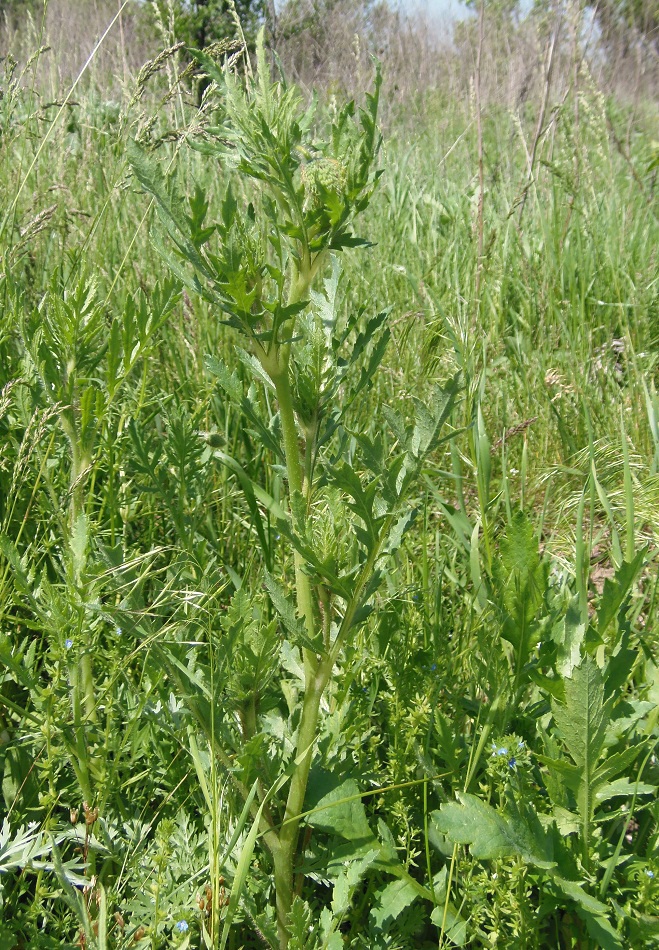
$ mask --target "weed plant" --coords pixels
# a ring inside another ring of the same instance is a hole
[[[535,116],[483,115],[482,257],[478,255],[479,197],[477,127],[461,103],[427,105],[428,124],[412,142],[378,128],[379,77],[360,108],[308,103],[259,57],[253,72],[240,58],[198,58],[211,83],[200,108],[167,71],[173,45],[116,105],[79,90],[64,105],[48,106],[8,60],[0,100],[2,186],[0,292],[0,760],[3,812],[0,852],[0,947],[382,947],[651,948],[659,944],[657,581],[659,445],[656,153],[647,120],[602,97],[582,66],[578,110],[570,97],[555,108],[530,171],[527,146]]]

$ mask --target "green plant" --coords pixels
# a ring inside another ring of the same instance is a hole
[[[537,754],[535,768],[529,757],[525,741],[509,734],[492,742],[488,755],[499,808],[469,793],[458,793],[459,804],[447,803],[432,815],[435,828],[455,843],[468,844],[474,860],[515,858],[524,863],[536,881],[542,881],[543,895],[555,895],[545,911],[567,901],[583,924],[583,931],[572,921],[564,923],[568,933],[579,931],[583,946],[590,940],[608,950],[624,947],[622,935],[611,921],[613,908],[604,902],[627,843],[626,834],[633,817],[648,806],[640,802],[657,788],[643,779],[656,744],[652,736],[653,705],[629,698],[619,690],[628,681],[638,654],[630,645],[631,628],[627,618],[629,592],[643,562],[643,551],[630,563],[622,563],[613,582],[607,579],[595,623],[589,626],[573,599],[565,616],[559,611],[542,624],[550,643],[541,646],[536,660],[528,640],[529,622],[541,602],[546,582],[531,540],[519,520],[503,548],[502,569],[507,568],[509,594],[503,596],[511,611],[504,621],[502,635],[513,645],[514,700],[521,723],[520,665],[541,687],[533,718],[546,725],[543,754]],[[483,737],[490,736],[490,721],[483,731]],[[528,605],[521,614],[514,614],[521,605]],[[542,671],[550,665],[553,676]]]
[[[372,438],[346,429],[346,411],[373,376],[388,340],[384,313],[359,326],[360,313],[343,323],[337,310],[338,266],[320,294],[314,287],[331,262],[333,253],[366,243],[352,234],[352,220],[367,207],[380,173],[373,168],[380,144],[376,124],[380,79],[355,128],[352,104],[339,111],[323,141],[314,136],[314,108],[303,111],[297,91],[271,79],[260,41],[257,77],[245,82],[196,54],[219,88],[216,124],[192,144],[206,154],[234,162],[243,181],[253,182],[249,203],[241,205],[228,184],[219,223],[206,225],[207,199],[198,187],[186,212],[177,192],[143,151],[133,144],[129,155],[137,178],[154,197],[175,253],[157,239],[166,262],[189,289],[204,296],[230,326],[248,340],[249,351],[237,350],[243,365],[276,401],[277,414],[269,424],[260,418],[253,391],[246,397],[239,379],[215,356],[207,362],[227,397],[247,418],[275,464],[284,460],[289,510],[285,510],[241,473],[238,463],[221,453],[220,458],[239,475],[249,501],[264,559],[263,581],[276,616],[270,621],[262,598],[239,588],[223,624],[225,657],[241,658],[227,676],[240,719],[242,746],[229,750],[256,759],[264,736],[261,720],[272,680],[277,680],[282,632],[304,659],[299,716],[288,773],[290,780],[280,827],[272,814],[274,792],[260,790],[251,809],[273,859],[279,945],[289,946],[300,823],[319,725],[321,702],[345,650],[354,640],[380,582],[382,562],[397,550],[412,517],[405,501],[451,412],[457,391],[455,383],[437,392],[430,407],[415,401],[416,423],[408,426],[397,412],[386,411],[393,439]],[[294,554],[295,607],[285,591],[285,558],[273,556],[257,501],[266,506]],[[280,581],[271,572],[284,569]]]
[[[282,832],[291,780],[306,756],[297,743],[306,689],[305,653],[322,670],[383,522],[395,508],[417,514],[383,551],[322,693],[298,834],[288,948],[562,947],[617,941],[641,950],[657,947],[658,804],[646,787],[657,787],[658,433],[655,106],[639,91],[634,106],[600,90],[580,55],[581,33],[560,32],[555,55],[582,63],[547,118],[536,145],[538,76],[524,46],[529,83],[512,113],[489,96],[497,35],[484,34],[480,137],[459,53],[441,59],[441,94],[421,84],[419,70],[384,98],[382,182],[373,162],[357,221],[367,252],[328,251],[328,221],[339,221],[365,132],[359,116],[348,116],[336,150],[331,130],[341,119],[331,87],[294,109],[295,90],[273,83],[274,117],[287,94],[293,120],[291,177],[301,215],[273,169],[253,180],[254,134],[268,155],[270,130],[252,83],[235,82],[236,122],[222,72],[199,109],[175,63],[182,54],[165,9],[167,47],[130,81],[134,35],[118,4],[107,25],[121,35],[90,50],[73,89],[58,80],[72,65],[55,49],[5,60],[0,86],[0,184],[7,195],[0,230],[0,795],[7,822],[0,837],[0,947],[165,948],[278,945],[272,851]],[[433,407],[434,383],[458,370],[464,383],[448,420],[453,438],[418,458],[400,445]],[[291,504],[278,389],[258,358],[258,343],[280,361],[289,343],[288,380],[297,430],[303,506]],[[437,813],[455,825],[472,813],[503,855],[482,859],[438,830]],[[321,260],[296,315],[283,313],[303,265],[302,220]],[[512,32],[502,23],[508,50],[546,35],[547,22],[528,19]],[[142,145],[135,156],[157,193],[142,201],[126,156],[130,135]],[[297,610],[296,553],[312,595],[313,632]],[[219,222],[198,252],[211,276],[200,275],[167,235],[191,244]],[[161,198],[182,224],[151,222]],[[483,156],[482,246],[479,251],[479,137]],[[305,446],[318,425],[307,486]],[[320,36],[336,58],[330,17]],[[306,44],[316,77],[319,46]]]

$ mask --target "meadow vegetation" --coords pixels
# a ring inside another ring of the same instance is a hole
[[[320,30],[292,4],[266,43],[229,16],[231,33],[200,52],[178,38],[173,4],[157,12],[158,34],[109,12],[107,47],[89,45],[73,75],[61,49],[47,50],[46,16],[22,32],[6,20],[0,91],[0,645],[0,948],[389,948],[650,948],[659,946],[659,570],[659,311],[655,54],[642,35],[592,29],[580,3],[544,4],[522,21],[501,3],[484,4],[445,47],[421,25],[383,8],[329,5]],[[332,56],[332,11],[364,29]]]

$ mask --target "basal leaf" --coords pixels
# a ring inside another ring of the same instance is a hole
[[[542,829],[531,829],[521,817],[512,817],[502,814],[475,796],[465,793],[457,793],[460,804],[450,803],[441,806],[440,810],[432,813],[432,820],[438,830],[455,842],[469,845],[473,857],[479,859],[495,859],[508,856],[518,855],[528,862],[542,868],[551,868],[554,862],[547,860],[546,846]]]

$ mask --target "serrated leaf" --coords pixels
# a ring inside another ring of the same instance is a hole
[[[382,554],[394,554],[400,549],[404,536],[410,528],[416,519],[417,512],[414,508],[403,514],[394,524],[388,536],[385,544],[382,550]]]
[[[644,561],[646,552],[642,549],[631,562],[624,561],[617,570],[613,580],[606,578],[598,612],[598,631],[601,637],[617,615],[625,599],[631,590],[633,584]]]
[[[610,704],[604,704],[604,683],[602,674],[593,658],[587,655],[578,666],[574,668],[570,677],[564,678],[565,694],[565,704],[552,703],[552,710],[556,724],[562,735],[567,751],[576,765],[584,768],[589,776],[593,774],[598,759],[603,747],[608,723],[610,719]]]
[[[624,770],[630,767],[645,747],[640,743],[635,745],[631,745],[627,748],[608,756],[597,768],[595,774],[594,779],[599,785],[603,785]]]
[[[380,856],[378,849],[371,849],[361,858],[349,862],[335,882],[331,906],[334,917],[341,917],[349,910],[354,891],[368,870]]]
[[[261,381],[266,388],[274,391],[274,384],[258,360],[254,355],[249,353],[239,346],[236,346],[236,352],[239,358],[249,371],[253,377]]]
[[[376,930],[383,934],[388,933],[391,926],[405,909],[418,897],[418,893],[407,881],[399,879],[389,883],[375,895],[375,903],[370,912],[370,917]]]
[[[309,637],[304,620],[298,616],[295,606],[291,599],[287,597],[283,589],[267,571],[264,571],[264,583],[273,605],[280,617],[285,628],[291,636],[292,641],[295,645],[302,646],[316,653],[324,655],[322,637],[318,636],[313,640]]]
[[[153,196],[158,205],[175,224],[181,233],[185,234],[188,228],[188,223],[183,200],[169,193],[162,170],[156,161],[133,139],[129,139],[126,145],[126,155],[136,177],[144,189]]]
[[[382,412],[392,431],[397,440],[403,445],[405,444],[407,437],[406,429],[401,414],[386,405],[382,407]]]
[[[506,614],[501,635],[515,647],[518,669],[526,662],[532,646],[533,620],[543,601],[547,585],[548,565],[540,559],[538,541],[532,524],[523,512],[519,510],[509,522],[500,543],[500,554],[495,564],[494,571]]]
[[[181,253],[198,271],[206,276],[212,276],[204,260],[190,239],[191,226],[188,218],[183,200],[166,180],[161,168],[155,160],[131,138],[126,145],[127,158],[136,177],[145,190],[154,198],[159,215],[169,235]],[[183,268],[175,267],[175,272],[179,278],[187,284],[189,280]],[[163,245],[159,242],[159,251],[167,256],[171,266],[173,261]],[[201,287],[197,284],[196,291],[201,293]]]
[[[538,836],[543,834],[541,829],[531,830],[524,820],[501,814],[475,796],[467,793],[458,793],[459,804],[449,803],[441,806],[440,810],[432,813],[432,820],[439,831],[455,842],[469,845],[473,857],[479,859],[495,859],[519,854],[527,862],[542,868],[551,868],[555,863],[547,859],[545,842]]]
[[[557,759],[538,754],[537,758],[540,763],[546,766],[552,774],[552,779],[559,778],[564,786],[576,793],[579,787],[582,773],[580,767],[561,759]]]
[[[204,363],[208,371],[212,373],[217,379],[221,387],[235,405],[240,406],[244,396],[244,390],[243,385],[238,375],[235,371],[232,373],[222,359],[207,354],[205,358]]]
[[[569,679],[572,675],[573,671],[579,664],[581,657],[581,648],[586,636],[587,624],[582,617],[578,594],[569,603],[564,619],[559,627],[552,632],[552,637],[558,645],[556,668],[563,679]]]

